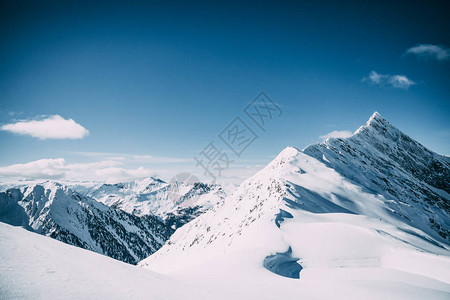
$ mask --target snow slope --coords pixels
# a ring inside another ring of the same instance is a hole
[[[201,290],[172,279],[141,268],[124,263],[96,253],[68,245],[41,235],[29,232],[19,227],[14,227],[0,222],[0,299],[187,299],[221,299],[218,295],[212,294],[205,289]]]
[[[83,196],[67,187],[56,182],[45,182],[47,183],[25,186],[20,189],[11,189],[0,193],[0,221],[15,225],[22,226],[37,233],[43,234],[72,245],[104,254],[129,263],[135,263],[153,253],[163,245],[173,231],[153,215],[138,217],[100,203],[91,198]]]
[[[426,221],[429,216],[444,225],[449,220],[445,205],[449,201],[448,194],[440,188],[425,183],[425,187],[441,197],[442,205],[436,203],[432,204],[421,198],[396,198],[392,194],[399,195],[412,179],[400,169],[390,187],[394,192],[387,194],[369,188],[357,180],[359,170],[352,170],[350,166],[363,164],[358,156],[344,156],[342,164],[348,164],[347,172],[337,171],[322,161],[289,146],[265,168],[242,184],[235,193],[196,219],[176,231],[165,245],[154,254],[140,263],[142,267],[195,282],[203,282],[237,298],[246,295],[253,299],[294,298],[326,298],[379,299],[383,297],[399,299],[421,299],[431,297],[437,299],[448,299],[450,295],[450,254],[446,237],[442,235]],[[383,139],[389,137],[389,133],[377,130],[373,119],[379,118],[376,113],[365,127],[354,133],[368,131],[368,139]],[[360,150],[369,156],[378,155],[373,161],[380,162],[379,171],[384,164],[388,170],[394,172],[398,166],[389,167],[394,159],[387,160],[387,149],[379,148],[379,153]],[[409,143],[412,149],[402,149],[404,153],[416,153],[415,143]],[[436,175],[433,169],[425,165],[423,174]],[[324,160],[332,161],[337,158],[325,156]],[[412,209],[400,209],[409,204]],[[413,176],[417,185],[420,179]],[[424,191],[419,188],[418,195]]]

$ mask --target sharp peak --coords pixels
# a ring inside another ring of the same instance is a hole
[[[399,131],[397,128],[392,125],[380,114],[376,111],[375,111],[366,123],[366,124],[362,126],[355,131],[352,136],[358,135],[362,130],[367,130],[367,129],[371,130],[380,131],[381,129],[385,130],[389,128],[389,130]]]
[[[366,124],[367,125],[373,124],[371,123],[375,121],[383,122],[387,122],[387,121],[381,114],[376,111],[375,111],[369,119]]]
[[[398,133],[403,133],[387,121],[379,112],[375,111],[368,120],[365,125],[360,126],[357,130],[355,130],[351,136],[347,137],[340,138],[337,140],[345,140],[360,136],[362,132],[368,133],[369,132],[378,132],[382,131],[387,130]],[[316,147],[319,145],[328,144],[332,141],[336,140],[336,138],[330,137],[324,141],[319,143],[314,143],[309,145],[304,148],[301,152],[305,153],[306,150],[311,147]]]

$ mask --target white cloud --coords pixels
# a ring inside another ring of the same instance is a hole
[[[368,78],[371,82],[377,84],[381,84],[384,79],[385,81],[385,77],[388,75],[383,75],[376,73],[378,72],[372,71],[371,72]]]
[[[411,85],[415,85],[415,82],[414,82],[403,75],[391,75],[389,79],[389,84],[395,88],[408,89]]]
[[[450,58],[450,50],[444,47],[436,45],[428,44],[420,44],[406,50],[405,55],[410,54],[416,55],[419,58],[424,59],[428,59],[445,60]]]
[[[408,78],[404,75],[396,75],[382,74],[378,73],[375,71],[371,71],[368,77],[363,78],[362,81],[371,83],[372,84],[383,86],[384,85],[388,85],[395,88],[406,89],[407,89],[411,86],[416,84],[415,82]]]
[[[13,181],[26,179],[35,180],[46,180],[51,179],[55,180],[80,181],[119,182],[134,180],[151,176],[155,176],[165,180],[170,180],[174,175],[183,171],[196,170],[193,159],[145,155],[129,154],[106,152],[68,152],[71,158],[77,161],[75,163],[69,162],[63,158],[47,159],[43,159],[21,164],[16,164],[0,167],[0,181]]]
[[[4,167],[0,167],[0,176],[32,179],[56,179],[73,180],[112,181],[123,181],[141,178],[154,175],[150,170],[140,167],[133,169],[121,168],[122,162],[118,161],[108,160],[86,163],[67,163],[64,158],[57,158],[55,159],[42,159],[22,164],[16,164]]]
[[[352,134],[352,132],[347,130],[342,130],[344,131],[332,131],[326,134],[319,137],[321,140],[325,140],[329,138],[346,138],[351,136]]]
[[[72,119],[65,119],[58,115],[53,115],[42,118],[42,117],[32,120],[26,120],[18,121],[14,123],[6,124],[0,127],[1,130],[23,135],[29,135],[36,138],[43,139],[80,139],[88,135],[89,131]]]
[[[60,178],[64,176],[65,172],[64,168],[65,166],[65,161],[62,157],[57,159],[43,159],[23,164],[16,164],[4,167],[0,167],[0,175],[6,176],[34,178],[46,178],[50,179],[55,178]]]
[[[153,176],[168,181],[175,175],[179,173],[186,172],[192,173],[201,180],[207,182],[211,182],[211,177],[205,175],[201,168],[196,167],[194,159],[189,163],[179,163],[164,165],[156,168],[145,165],[138,165],[122,160],[103,160],[104,156],[102,155],[99,161],[91,162],[69,163],[63,158],[47,159],[43,159],[21,164],[16,164],[0,167],[0,182],[14,182],[26,180],[34,180],[38,182],[44,180],[57,180],[62,182],[85,181],[114,183],[119,182],[124,182]],[[250,164],[230,164],[229,170],[224,170],[221,176],[217,177],[217,183],[227,186],[233,187],[253,175],[267,164],[272,158],[268,159],[258,163],[252,161]]]

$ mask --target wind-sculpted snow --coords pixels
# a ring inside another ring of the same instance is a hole
[[[0,193],[0,221],[15,225],[19,225],[38,233],[46,235],[69,244],[100,253],[122,261],[134,264],[151,254],[160,248],[171,234],[172,230],[155,217],[151,216],[138,217],[97,202],[89,197],[85,197],[66,187],[57,183],[49,182],[16,189],[11,189]]]
[[[281,208],[279,213],[275,215],[275,224],[276,224],[279,229],[281,225],[285,218],[293,218],[292,214],[282,209]]]
[[[338,296],[325,291],[352,288],[350,294],[342,293],[339,297],[379,299],[394,293],[398,299],[422,298],[429,286],[423,282],[433,280],[443,282],[446,298],[450,290],[450,277],[447,271],[450,266],[449,251],[445,233],[449,220],[447,211],[448,195],[445,191],[445,159],[434,154],[419,161],[424,170],[414,176],[403,164],[380,152],[383,148],[376,140],[405,138],[394,130],[364,129],[380,118],[376,113],[367,124],[347,140],[358,140],[359,148],[352,147],[346,139],[329,140],[323,144],[309,147],[303,152],[291,147],[286,148],[268,166],[246,181],[229,197],[175,232],[162,248],[139,264],[154,271],[187,277],[197,274],[213,273],[215,280],[240,287],[243,280],[248,286],[256,276],[266,286],[282,291],[276,297],[292,297],[293,293],[283,292],[284,287],[297,295],[306,295],[313,298],[328,298]],[[291,268],[294,261],[302,268],[298,286],[274,278],[263,272],[297,278],[297,269]],[[427,156],[428,151],[413,149],[419,143],[410,143],[409,151]],[[354,137],[367,131],[368,138],[375,146]],[[334,141],[346,151],[331,147],[333,155],[324,150]],[[401,142],[396,149],[408,156],[406,147]],[[431,185],[423,180],[423,176],[436,179],[436,184]],[[433,158],[443,164],[440,168],[429,160]],[[442,295],[436,290],[430,294],[438,298]],[[316,286],[312,294],[307,287]],[[343,287],[337,288],[336,281]],[[435,227],[429,225],[434,221]]]
[[[303,268],[296,262],[300,259],[291,257],[292,251],[291,247],[289,247],[288,251],[284,253],[277,253],[269,255],[265,258],[263,263],[264,267],[274,273],[282,276],[296,279],[300,278],[300,272]]]

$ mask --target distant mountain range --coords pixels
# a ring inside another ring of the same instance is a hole
[[[198,181],[192,182],[179,181],[175,180],[168,183],[156,178],[151,177],[142,180],[113,184],[99,184],[83,192],[88,196],[91,197],[104,204],[118,208],[127,212],[138,216],[149,215],[154,215],[158,217],[172,228],[175,229],[183,225],[224,199],[226,195],[220,185],[203,183]]]
[[[79,192],[57,182],[47,182],[8,189],[0,194],[0,221],[13,225],[22,226],[37,233],[43,234],[72,245],[98,252],[122,261],[134,264],[147,257],[161,247],[175,229],[190,221],[206,210],[217,201],[222,200],[225,194],[219,186],[197,182],[191,183],[174,182],[169,184],[154,178],[132,182],[113,184],[103,184],[89,188],[82,187]]]
[[[133,264],[153,253],[162,246],[168,237],[172,234],[172,230],[156,217],[151,215],[139,217],[105,205],[82,195],[62,185],[51,181],[41,185],[28,186],[20,189],[10,189],[5,192],[0,193],[0,221],[13,225],[22,226],[30,230],[75,246],[101,253],[116,259]]]

